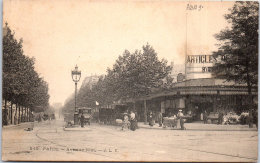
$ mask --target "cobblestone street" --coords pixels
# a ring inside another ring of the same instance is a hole
[[[144,160],[157,161],[244,161],[257,161],[257,146],[258,134],[256,130],[232,131],[192,130],[187,127],[187,130],[149,129],[141,127],[135,131],[121,131],[120,127],[95,124],[92,124],[87,131],[63,131],[64,122],[60,120],[48,121],[40,123],[35,122],[33,131],[25,131],[24,129],[32,124],[23,124],[20,126],[15,126],[3,128],[3,143],[2,160],[40,160],[44,161],[53,160],[100,160],[104,160],[108,161],[113,160],[140,161]],[[197,126],[204,124],[196,124]],[[235,128],[238,126],[232,126]]]

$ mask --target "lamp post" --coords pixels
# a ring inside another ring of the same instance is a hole
[[[81,71],[78,70],[78,66],[76,65],[74,70],[71,71],[72,79],[75,83],[75,108],[74,119],[74,123],[75,125],[78,124],[78,120],[77,105],[77,83],[79,82],[81,75]]]

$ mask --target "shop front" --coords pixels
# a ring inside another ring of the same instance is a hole
[[[185,81],[177,84],[170,90],[159,93],[155,93],[144,98],[140,99],[136,99],[136,102],[140,104],[136,106],[140,116],[140,121],[145,121],[147,120],[145,116],[151,111],[155,113],[161,112],[164,117],[178,114],[178,110],[182,110],[184,114],[188,114],[192,116],[194,121],[202,120],[202,113],[206,112],[208,114],[212,113],[221,112],[219,111],[226,113],[230,112],[234,112],[238,114],[242,112],[242,110],[247,111],[249,105],[246,99],[248,98],[248,93],[246,85],[236,85],[233,83],[229,83],[222,80],[216,79],[192,79],[194,80]],[[257,87],[252,88],[252,93],[255,98],[257,97]]]

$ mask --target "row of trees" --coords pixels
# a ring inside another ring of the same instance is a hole
[[[96,101],[98,101],[100,105],[107,105],[111,104],[116,101],[121,100],[125,100],[134,99],[148,94],[157,89],[170,87],[173,79],[168,75],[172,68],[167,65],[167,61],[165,59],[159,60],[156,52],[153,47],[148,44],[144,46],[143,45],[142,50],[137,50],[132,53],[127,50],[124,51],[122,55],[120,55],[114,64],[112,68],[108,68],[106,76],[101,76],[96,84],[92,88],[88,85],[83,86],[79,91],[78,96],[78,106],[94,106]],[[69,108],[73,108],[73,98],[70,98],[65,104],[64,108],[68,111]]]
[[[248,100],[250,105],[249,114],[251,120],[253,116],[257,116],[256,110],[253,110],[253,102],[252,87],[257,86],[258,82],[258,42],[259,30],[258,32],[259,24],[259,2],[246,2],[240,1],[242,2],[236,2],[232,8],[230,9],[230,13],[225,15],[225,19],[227,20],[230,25],[230,28],[227,28],[215,36],[219,43],[219,47],[218,51],[214,52],[213,56],[218,59],[213,68],[213,71],[216,77],[228,80],[229,81],[234,81],[237,83],[242,83],[247,85],[248,91]],[[252,127],[252,121],[250,121],[249,127]]]
[[[218,78],[222,78],[230,81],[234,81],[238,83],[246,83],[248,86],[249,92],[251,95],[251,88],[253,85],[257,85],[258,79],[258,31],[259,7],[258,2],[236,2],[232,9],[230,9],[230,13],[225,15],[226,20],[231,24],[231,27],[221,31],[220,33],[215,36],[218,41],[219,39],[219,47],[218,51],[214,52],[213,56],[219,60],[214,66],[213,71]]]
[[[18,118],[18,123],[21,119],[21,121],[28,121],[30,115],[32,111],[38,112],[42,111],[48,107],[49,103],[48,85],[39,75],[35,70],[34,65],[35,59],[24,55],[23,46],[23,40],[21,39],[18,41],[15,37],[15,35],[6,22],[3,32],[3,86],[2,92],[4,108],[3,120],[3,124],[6,125],[7,123],[7,119],[8,113],[11,120],[11,124],[13,117],[13,106],[15,103],[16,109],[14,115]],[[26,119],[22,120],[23,114],[26,114]],[[7,105],[10,103],[10,110]]]

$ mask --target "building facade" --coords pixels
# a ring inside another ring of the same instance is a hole
[[[219,111],[240,113],[243,111],[248,111],[249,107],[248,98],[249,98],[247,86],[245,85],[239,85],[219,79],[206,78],[204,79],[196,79],[188,80],[181,82],[175,84],[175,85],[171,90],[162,92],[157,92],[148,96],[133,100],[128,102],[130,109],[132,108],[138,112],[140,118],[139,121],[147,121],[146,117],[148,113],[152,111],[154,113],[162,112],[164,116],[168,116],[173,114],[177,114],[178,110],[182,109],[185,115],[188,112],[192,112],[196,120],[200,120],[200,114],[206,110],[208,113],[213,112],[219,112]],[[257,87],[253,87],[252,92],[255,102],[254,107],[257,107]]]

